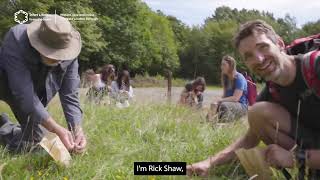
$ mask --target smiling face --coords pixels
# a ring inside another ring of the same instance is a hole
[[[240,41],[238,49],[241,55],[244,60],[245,65],[254,73],[258,75],[268,81],[276,81],[280,76],[283,72],[283,61],[281,61],[281,50],[284,46],[280,40],[278,44],[273,43],[264,33],[255,32],[249,36],[248,36]]]

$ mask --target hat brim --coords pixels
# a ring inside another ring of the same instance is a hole
[[[56,49],[48,46],[41,41],[38,35],[38,32],[40,28],[41,21],[40,20],[36,20],[31,23],[27,25],[27,33],[31,46],[35,48],[42,55],[51,59],[60,60],[72,60],[74,59],[80,54],[81,50],[81,37],[79,32],[75,30],[71,32],[71,37],[72,37],[67,48],[61,49]]]

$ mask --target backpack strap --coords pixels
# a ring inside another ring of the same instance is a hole
[[[279,91],[275,83],[271,81],[267,81],[266,84],[267,89],[269,93],[271,96],[272,101],[277,102],[277,103],[281,101],[279,100],[281,100]]]
[[[302,68],[302,74],[305,82],[308,87],[309,91],[308,89],[302,96],[308,96],[311,94],[315,94],[319,99],[320,97],[320,51],[318,50],[314,50],[316,51],[312,51],[303,55],[302,56],[301,66]]]

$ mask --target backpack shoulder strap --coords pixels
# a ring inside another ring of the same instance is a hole
[[[312,92],[314,94],[319,98],[320,98],[320,52],[319,50],[315,50],[300,56],[302,59],[301,63],[302,74],[305,82],[308,87]]]
[[[280,102],[280,94],[278,89],[275,83],[271,81],[267,81],[266,84],[266,86],[267,90],[271,97],[272,101],[276,102]]]

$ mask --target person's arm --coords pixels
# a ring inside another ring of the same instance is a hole
[[[209,169],[215,166],[217,166],[225,164],[236,158],[235,151],[241,148],[245,148],[247,149],[255,147],[259,142],[259,140],[249,129],[245,136],[241,137],[234,142],[234,143],[230,145],[226,148],[215,155],[211,156],[205,160],[194,164],[190,165],[187,166],[187,175],[192,176],[190,175],[208,176]]]
[[[247,83],[244,77],[239,75],[236,79],[235,77],[234,84],[235,84],[235,88],[234,92],[232,96],[222,98],[219,102],[229,101],[234,102],[239,102],[240,99],[243,94],[244,91],[247,87]]]
[[[64,114],[67,121],[68,127],[70,130],[74,130],[76,127],[81,126],[82,118],[82,111],[80,105],[79,96],[80,82],[80,78],[78,72],[78,60],[76,59],[68,66],[65,74],[63,78],[61,86],[59,90],[59,95]]]
[[[258,143],[259,141],[257,137],[252,133],[248,131],[243,137],[241,137],[238,139],[233,143],[223,150],[214,156],[207,158],[212,160],[211,162],[211,166],[215,166],[224,164],[229,162],[235,158],[236,157],[235,152],[237,150],[241,148],[243,148],[247,149],[255,147]]]
[[[74,137],[72,133],[65,128],[58,124],[53,118],[49,117],[49,118],[43,121],[42,124],[48,131],[52,132],[57,134],[67,149],[71,151],[72,150],[73,150],[75,145],[74,141]]]
[[[306,166],[312,169],[320,169],[320,150],[306,150]]]
[[[291,168],[295,166],[294,162],[299,163],[298,159],[296,159],[296,155],[295,154],[296,152],[289,151],[276,144],[270,144],[272,145],[268,145],[266,149],[265,158],[269,165],[278,168],[280,167],[285,168]],[[320,150],[312,149],[309,149],[305,150],[305,166],[310,168],[313,169],[320,169]]]
[[[227,101],[231,102],[229,101],[234,102],[239,102],[240,99],[243,94],[243,90],[239,89],[236,89],[233,94],[232,96],[226,97],[223,98],[219,100],[219,102],[223,102]]]
[[[178,103],[181,104],[186,104],[186,98],[188,97],[188,93],[185,89],[183,90],[182,91],[180,95],[180,98]]]
[[[68,127],[74,135],[75,147],[75,151],[78,152],[83,152],[86,146],[86,139],[81,125],[82,119],[82,111],[80,105],[79,96],[80,82],[80,78],[78,72],[78,60],[76,59],[67,67],[67,71],[63,79],[60,90],[59,91],[59,95],[61,103],[68,125]]]

